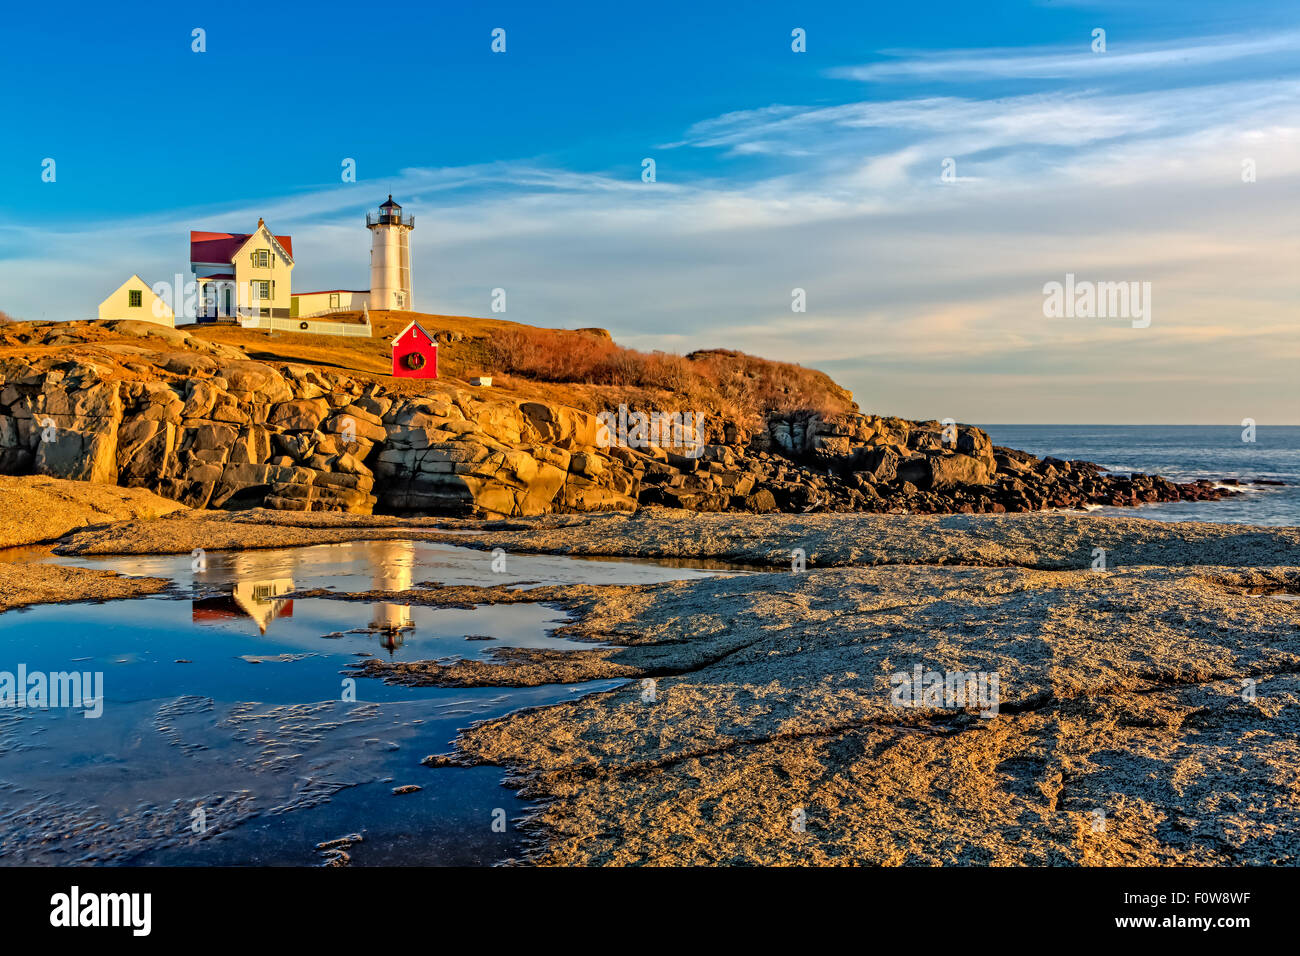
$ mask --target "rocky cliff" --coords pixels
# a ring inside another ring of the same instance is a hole
[[[145,488],[191,507],[228,508],[259,506],[285,510],[402,511],[500,516],[633,509],[643,503],[710,511],[834,511],[993,512],[1208,497],[1223,493],[1204,483],[1180,486],[1151,475],[1117,479],[1086,463],[1045,460],[994,446],[980,428],[857,414],[768,413],[753,427],[711,421],[702,444],[692,447],[620,446],[595,414],[555,402],[512,398],[439,380],[415,396],[397,390],[400,384],[319,364],[252,359],[244,349],[138,322],[29,325],[0,355],[0,473],[42,475]]]

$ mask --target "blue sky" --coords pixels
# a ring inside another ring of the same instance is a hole
[[[131,271],[153,282],[187,270],[188,229],[250,230],[259,215],[294,238],[296,290],[368,285],[364,212],[392,191],[418,219],[413,241],[417,306],[424,311],[488,315],[491,289],[507,289],[507,318],[544,326],[605,325],[625,344],[678,351],[725,346],[827,369],[871,411],[975,421],[1300,423],[1300,331],[1300,16],[1294,3],[1042,4],[715,4],[556,4],[268,5],[251,18],[239,7],[27,5],[7,13],[0,205],[0,308],[20,318],[83,318]],[[1153,323],[1044,318],[1042,286],[1070,272],[1091,280],[1152,282]],[[806,289],[808,312],[791,313],[791,289]],[[506,54],[490,52],[492,28],[506,29]],[[807,53],[790,51],[792,28],[807,31]],[[358,182],[340,181],[343,158],[357,160]],[[641,182],[642,158],[655,158],[658,182]],[[206,30],[207,52],[191,52],[193,28]],[[57,181],[41,182],[43,158],[56,160]],[[1093,29],[1106,30],[1106,53],[1091,51]],[[956,182],[940,179],[943,159],[954,159]],[[1245,159],[1255,162],[1256,181],[1241,182]]]

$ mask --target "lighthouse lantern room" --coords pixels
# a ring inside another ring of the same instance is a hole
[[[367,228],[372,232],[370,296],[369,305],[370,310],[408,310],[412,308],[412,297],[409,236],[414,227],[414,216],[402,216],[402,208],[389,195],[387,201],[380,205],[378,214],[368,213],[366,219]]]

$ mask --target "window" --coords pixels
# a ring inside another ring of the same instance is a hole
[[[331,293],[329,299],[329,308],[338,308],[340,305],[340,297],[338,293]]]
[[[252,254],[253,266],[256,268],[269,268],[271,265],[271,255],[269,250],[255,250]]]
[[[254,280],[251,284],[254,299],[259,300],[266,300],[271,298],[271,282],[268,280]]]
[[[128,303],[129,307],[134,308],[142,307],[142,290],[131,289],[133,290],[128,290]]]

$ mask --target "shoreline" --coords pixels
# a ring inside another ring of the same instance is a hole
[[[484,389],[453,378],[406,383],[378,374],[361,354],[376,343],[352,342],[343,354],[307,361],[292,348],[277,355],[274,341],[209,339],[210,329],[173,330],[167,337],[139,323],[112,321],[61,325],[13,323],[0,334],[0,473],[47,475],[144,490],[193,509],[258,506],[291,512],[451,514],[493,518],[559,513],[632,512],[643,506],[666,506],[703,513],[1017,513],[1094,504],[1118,506],[1163,501],[1210,501],[1236,493],[1207,479],[1180,483],[1140,471],[1116,476],[1091,461],[1036,455],[994,443],[983,429],[951,420],[917,421],[862,412],[851,396],[822,373],[729,353],[723,364],[747,370],[743,402],[705,374],[718,355],[691,353],[694,390],[657,393],[636,387],[520,380],[521,390]],[[678,415],[688,400],[697,425],[688,448],[660,447],[642,428],[611,438],[608,416]],[[461,319],[429,316],[431,335],[448,345],[467,340],[450,329]],[[791,405],[791,375],[805,388]]]
[[[444,586],[421,581],[404,590],[337,591],[303,588],[290,597],[456,607],[535,602],[562,609],[570,619],[553,633],[592,646],[570,649],[500,647],[483,659],[389,661],[369,657],[339,673],[413,687],[532,688],[614,679],[622,685],[464,726],[450,751],[425,757],[425,767],[498,767],[506,785],[538,805],[523,824],[526,864],[1271,865],[1300,862],[1300,601],[1270,599],[1300,594],[1300,528],[1164,522],[1062,511],[988,515],[710,514],[644,508],[633,514],[544,515],[537,518],[455,522],[316,513],[188,512],[95,525],[68,533],[52,551],[62,559],[276,548],[397,537],[430,540],[486,552],[602,558],[711,560],[767,570],[650,584],[500,585]],[[32,602],[75,592],[79,601],[159,593],[174,583],[40,561],[0,563],[0,592],[8,609],[36,568]],[[889,677],[915,669],[996,675],[1001,696],[991,717],[969,707],[894,705]]]

